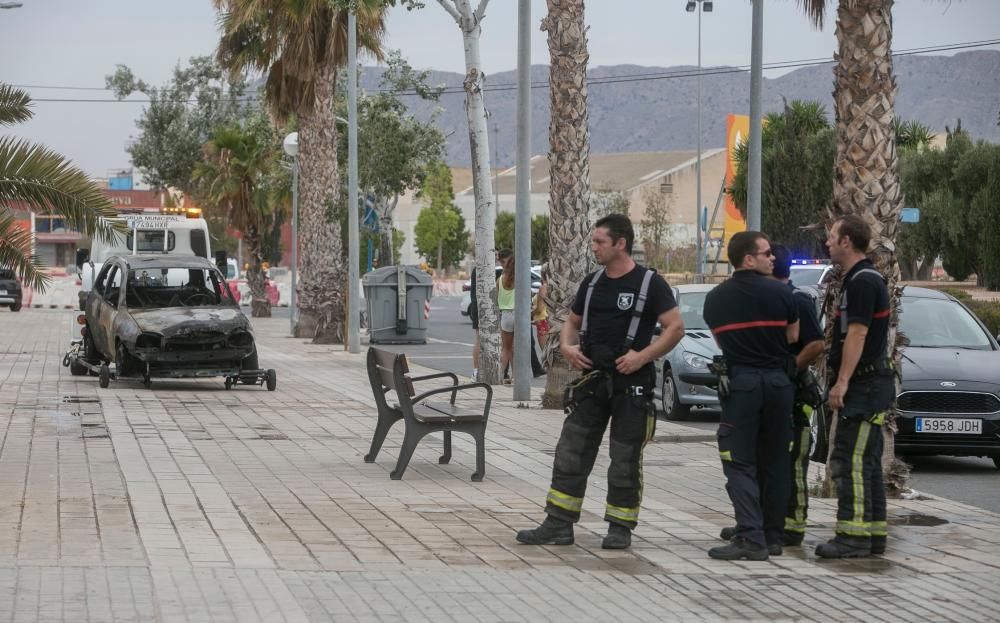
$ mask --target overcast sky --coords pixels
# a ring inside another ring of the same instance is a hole
[[[218,36],[211,0],[22,0],[24,7],[0,11],[0,81],[25,86],[34,98],[73,99],[113,99],[107,91],[54,89],[40,87],[104,87],[104,78],[118,64],[128,65],[145,81],[162,85],[178,62],[213,52]],[[694,65],[697,57],[697,17],[684,11],[685,0],[590,0],[587,5],[590,66],[629,64],[652,66]],[[124,143],[136,132],[134,121],[142,109],[142,103],[35,102],[35,120],[2,132],[32,138],[68,156],[89,173],[104,177],[109,170],[130,166]],[[894,9],[894,50],[900,50],[1000,38],[1000,0],[901,0]],[[424,0],[426,7],[419,11],[393,10],[388,21],[387,47],[401,49],[413,66],[459,72],[464,70],[463,48],[459,28],[434,0]],[[814,30],[793,0],[771,0],[765,6],[764,63],[830,57],[835,49],[833,13],[823,31]],[[702,17],[703,65],[749,65],[751,9],[749,0],[715,0],[715,11]],[[487,9],[482,42],[483,67],[487,74],[516,68],[516,0],[492,0]],[[536,30],[532,42],[532,63],[548,64],[545,35],[536,28],[545,11],[545,0],[532,0],[532,21]]]

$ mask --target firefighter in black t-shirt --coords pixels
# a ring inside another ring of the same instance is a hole
[[[573,524],[579,520],[588,479],[609,421],[611,429],[605,517],[610,529],[601,546],[606,549],[624,549],[630,545],[632,529],[637,525],[642,489],[642,452],[655,430],[655,411],[652,399],[655,375],[653,362],[671,350],[683,337],[683,324],[671,290],[661,276],[631,260],[634,231],[628,216],[613,214],[596,221],[590,247],[601,270],[591,274],[581,283],[571,311],[561,330],[561,353],[569,365],[585,373],[566,389],[567,414],[556,449],[551,486],[546,499],[546,518],[539,527],[518,532],[519,543],[565,545],[574,543]],[[653,340],[657,320],[663,329]]]
[[[882,426],[895,394],[894,368],[888,353],[888,330],[891,313],[887,286],[883,277],[866,257],[871,235],[869,226],[861,217],[851,215],[838,219],[830,229],[826,243],[833,261],[845,272],[840,303],[837,309],[828,369],[831,375],[828,404],[838,415],[830,468],[838,493],[836,537],[816,548],[817,555],[826,558],[859,557],[884,553],[887,533],[885,493],[881,465],[883,445]]]
[[[773,255],[768,239],[760,232],[749,231],[735,234],[728,243],[727,252],[735,271],[732,277],[709,292],[706,297],[703,315],[723,353],[724,370],[714,365],[720,377],[719,390],[722,406],[718,438],[719,451],[737,526],[729,544],[708,550],[712,558],[731,560],[767,560],[770,553],[781,554],[790,478],[789,446],[792,433],[791,415],[795,390],[792,380],[794,361],[787,346],[798,340],[799,316],[789,288],[770,277],[773,269]]]

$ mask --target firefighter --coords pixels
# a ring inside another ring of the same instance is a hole
[[[773,278],[787,285],[791,292],[798,311],[800,325],[798,341],[790,345],[790,350],[795,359],[797,374],[792,416],[793,431],[790,452],[791,485],[784,525],[783,546],[801,546],[805,531],[808,507],[808,495],[807,480],[812,442],[811,416],[821,408],[822,397],[818,382],[809,367],[823,354],[824,340],[817,313],[816,301],[812,296],[796,288],[790,280],[791,252],[783,245],[771,245],[773,256]],[[736,533],[736,527],[723,528],[720,537],[730,541]],[[818,411],[817,416],[822,418],[822,413]]]
[[[828,370],[832,374],[828,399],[829,407],[837,411],[837,423],[830,463],[831,474],[838,491],[838,506],[835,538],[816,547],[816,555],[826,558],[862,557],[885,552],[887,534],[886,503],[881,464],[883,446],[882,427],[895,395],[894,367],[888,353],[888,331],[890,319],[889,295],[885,280],[866,256],[871,236],[870,227],[861,217],[850,215],[839,219],[831,226],[826,242],[832,260],[845,273],[840,302],[836,313]]]
[[[625,549],[631,544],[631,532],[637,525],[642,492],[642,452],[655,431],[655,411],[652,398],[655,379],[654,362],[671,350],[683,337],[683,323],[671,290],[664,279],[653,271],[635,263],[631,257],[634,236],[633,225],[626,215],[613,214],[596,221],[590,246],[600,270],[587,276],[580,285],[570,313],[561,330],[561,353],[570,366],[585,373],[567,388],[564,399],[567,414],[556,449],[552,479],[545,506],[546,517],[539,527],[518,532],[517,542],[536,545],[566,545],[574,543],[573,524],[579,520],[588,478],[610,420],[610,459],[605,517],[610,526],[601,546],[606,549]],[[653,339],[657,320],[662,328],[659,336]]]
[[[798,340],[799,327],[798,310],[788,287],[771,278],[773,267],[773,253],[767,237],[758,231],[735,233],[727,247],[728,257],[734,268],[733,276],[707,294],[704,307],[704,318],[724,354],[712,363],[718,377],[722,412],[718,432],[718,444],[729,495],[734,507],[736,529],[729,544],[709,549],[709,557],[727,560],[767,560],[770,555],[780,555],[789,490],[790,466],[788,450],[792,434],[791,416],[794,396],[794,362],[788,346]]]

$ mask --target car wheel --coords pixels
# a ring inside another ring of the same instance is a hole
[[[664,366],[662,374],[661,397],[665,418],[668,420],[682,420],[686,419],[690,411],[690,406],[680,403],[677,388],[670,368]]]
[[[10,310],[13,312],[19,312],[22,308],[22,304],[23,303],[19,302],[18,303],[10,305]]]
[[[127,351],[123,343],[119,340],[116,345],[116,352],[115,357],[116,369],[118,376],[131,376],[134,372],[136,368],[136,360]]]
[[[81,363],[79,361],[82,356],[82,353],[79,353],[77,358],[71,361],[70,366],[70,372],[72,376],[83,376],[88,375],[89,369]]]
[[[1000,456],[996,456],[992,457],[994,463],[997,469],[1000,469]]]
[[[254,371],[259,369],[259,360],[257,351],[255,345],[250,355],[243,359],[240,366],[241,371]]]
[[[825,409],[821,406],[817,408],[814,408],[810,417],[810,425],[812,436],[812,445],[810,455],[810,460],[821,463],[825,463],[827,459],[828,449],[828,433]]]

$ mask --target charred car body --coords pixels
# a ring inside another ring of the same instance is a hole
[[[85,302],[83,339],[78,360],[71,361],[73,374],[82,374],[98,362],[114,362],[116,377],[141,377],[148,386],[152,377],[191,377],[224,376],[227,389],[235,382],[266,383],[269,390],[275,386],[274,370],[260,370],[251,325],[234,300],[220,271],[207,259],[194,256],[167,255],[151,256],[112,256],[103,265]],[[102,370],[102,387],[107,384]]]
[[[23,295],[22,288],[14,270],[2,268],[0,268],[0,307],[5,306],[9,308],[12,312],[17,312],[21,310]]]

